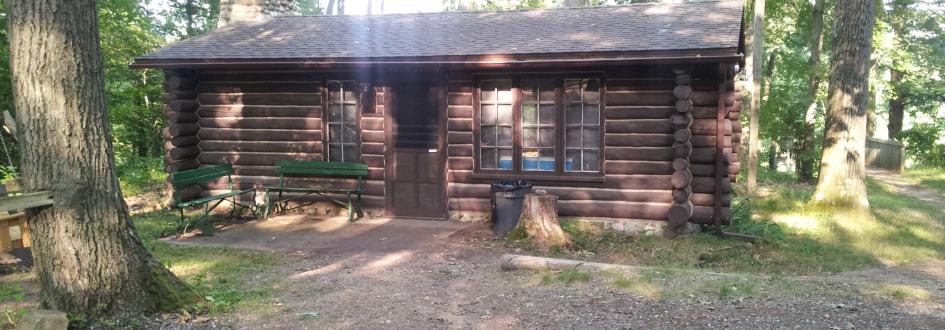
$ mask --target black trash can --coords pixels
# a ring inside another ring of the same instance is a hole
[[[491,189],[492,223],[493,232],[503,236],[516,227],[520,216],[525,195],[532,192],[532,183],[522,180],[500,180],[493,182]]]

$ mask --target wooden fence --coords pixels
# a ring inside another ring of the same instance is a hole
[[[867,138],[866,147],[866,165],[872,167],[880,168],[900,172],[904,169],[905,157],[905,147],[902,142],[891,140],[887,140],[872,138]]]

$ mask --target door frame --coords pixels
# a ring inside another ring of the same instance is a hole
[[[449,180],[447,166],[448,160],[447,129],[448,119],[446,75],[441,72],[437,71],[420,71],[421,78],[393,78],[389,76],[383,81],[384,117],[385,139],[387,147],[385,149],[385,216],[392,217],[407,217],[394,215],[393,202],[394,153],[394,131],[393,118],[396,106],[396,84],[413,81],[426,81],[435,88],[437,95],[438,129],[438,140],[439,166],[441,174],[441,179],[443,198],[443,214],[439,217],[432,218],[410,217],[423,219],[446,220],[449,215],[449,205],[448,184]]]

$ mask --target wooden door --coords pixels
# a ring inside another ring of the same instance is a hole
[[[389,157],[387,202],[390,215],[400,217],[432,218],[443,219],[446,215],[445,169],[444,144],[441,140],[441,126],[440,99],[441,89],[432,81],[412,80],[391,83],[390,104],[391,108],[387,118],[390,129],[388,144],[391,150]]]

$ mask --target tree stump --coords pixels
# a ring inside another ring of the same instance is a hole
[[[540,189],[537,193],[525,195],[521,215],[517,226],[515,230],[521,233],[535,244],[544,248],[559,247],[570,247],[572,244],[572,240],[562,229],[559,222],[557,212],[557,196],[548,194]]]

